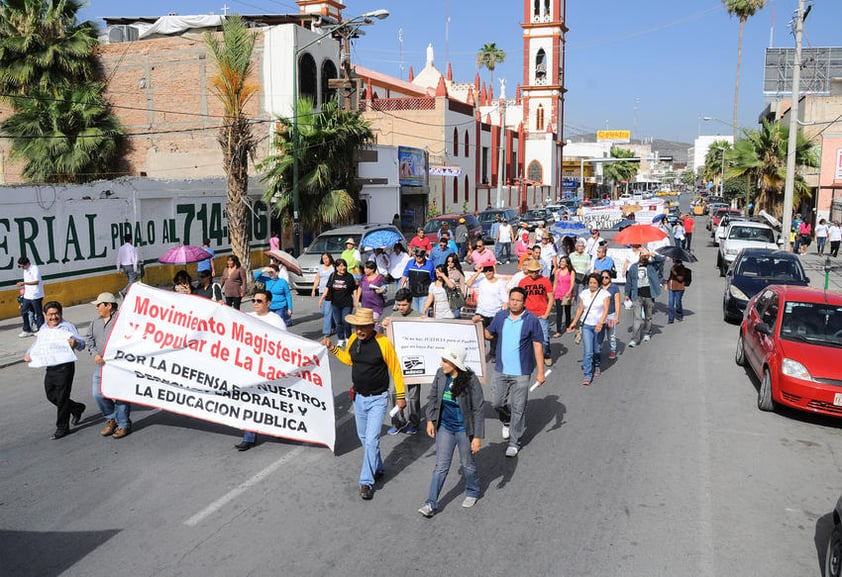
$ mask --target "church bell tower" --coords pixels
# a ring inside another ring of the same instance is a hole
[[[563,131],[565,36],[567,29],[565,24],[566,0],[524,0],[524,20],[522,24],[524,47],[524,76],[521,91],[523,106],[523,129],[525,140],[524,177],[532,183],[550,187],[544,191],[554,199],[561,196]]]

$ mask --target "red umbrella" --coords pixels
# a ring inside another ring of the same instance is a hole
[[[212,257],[212,255],[201,247],[190,245],[183,245],[167,249],[159,259],[160,263],[171,264],[185,264],[202,261]]]
[[[651,242],[661,240],[667,237],[667,234],[659,228],[645,224],[636,224],[626,228],[613,237],[613,241],[620,244],[627,245],[642,245]]]

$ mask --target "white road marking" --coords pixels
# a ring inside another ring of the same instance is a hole
[[[218,511],[251,488],[259,483],[273,473],[283,465],[299,456],[307,447],[302,445],[295,448],[224,495],[185,521],[184,524],[190,527],[194,527]],[[337,421],[336,426],[338,428],[343,427],[345,423],[353,417],[353,413],[350,412]]]

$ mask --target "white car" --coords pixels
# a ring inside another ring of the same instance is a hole
[[[725,238],[728,226],[733,222],[740,221],[746,221],[747,217],[737,215],[725,214],[721,219],[719,225],[715,228],[713,238],[714,245],[717,246],[720,244],[721,240]]]
[[[778,249],[774,230],[766,224],[752,221],[732,221],[726,230],[723,237],[720,237],[719,250],[717,257],[717,266],[720,272],[720,276],[725,276],[728,269],[744,247]]]

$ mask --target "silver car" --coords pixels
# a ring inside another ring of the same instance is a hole
[[[332,229],[321,234],[313,241],[297,259],[302,271],[302,276],[289,271],[290,288],[303,295],[311,293],[316,275],[321,263],[321,255],[327,251],[334,259],[338,258],[345,248],[345,241],[349,238],[354,238],[355,247],[360,251],[363,263],[367,260],[366,255],[368,254],[364,249],[369,248],[365,243],[366,237],[375,232],[385,230],[392,231],[400,236],[400,240],[406,247],[406,242],[401,232],[394,226],[390,224],[361,224]]]

